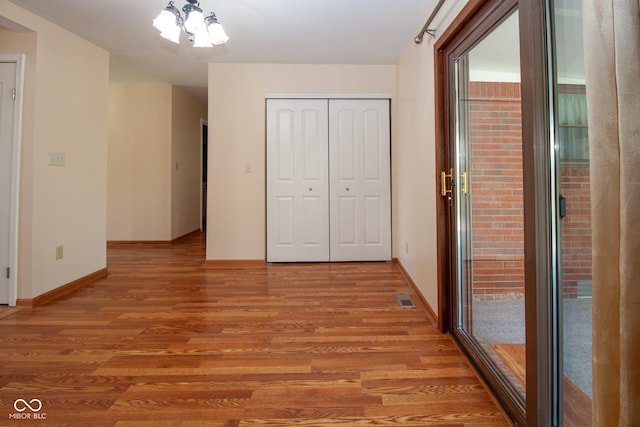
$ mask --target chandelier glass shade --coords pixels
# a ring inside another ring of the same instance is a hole
[[[216,15],[212,12],[209,16],[205,17],[201,8],[200,9],[198,0],[187,0],[188,3],[183,6],[184,19],[179,9],[175,6],[173,1],[169,1],[169,3],[153,21],[153,26],[160,31],[162,37],[175,43],[179,43],[180,35],[183,30],[187,34],[189,41],[193,43],[194,47],[209,47],[226,43],[229,39],[221,25],[218,21]]]

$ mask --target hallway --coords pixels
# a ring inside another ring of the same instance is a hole
[[[449,426],[506,426],[510,425],[449,335],[440,335],[414,297],[418,309],[400,309],[394,293],[413,293],[395,265],[387,263],[352,263],[271,265],[235,263],[204,265],[204,237],[196,233],[173,244],[109,244],[109,276],[66,299],[33,310],[21,309],[0,319],[0,395],[2,418],[11,420],[16,399],[37,399],[43,404],[38,414],[47,416],[39,425],[146,426],[237,426],[276,425],[339,426],[362,425]]]

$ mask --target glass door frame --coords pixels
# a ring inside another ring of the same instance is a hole
[[[453,60],[483,36],[515,7],[519,13],[522,111],[524,226],[526,381],[526,403],[514,396],[499,374],[485,367],[464,348],[507,412],[519,426],[558,426],[559,410],[559,347],[556,285],[557,277],[557,252],[555,223],[557,216],[556,193],[553,178],[553,150],[554,134],[551,106],[553,83],[551,76],[552,64],[549,53],[551,33],[549,0],[470,0],[435,44],[436,172],[447,171],[454,167],[452,156],[455,146],[451,111]],[[456,321],[455,288],[457,281],[455,269],[455,215],[447,198],[439,197],[436,205],[437,211],[438,278],[439,288],[438,326],[442,332],[451,332],[460,343],[460,337],[455,330]],[[436,180],[438,195],[440,190],[439,175]]]
[[[528,18],[521,21],[520,35],[529,34],[528,38],[521,39],[522,64],[528,64],[522,70],[522,79],[528,83],[522,85],[523,144],[525,203],[525,297],[531,301],[524,306],[527,326],[526,341],[535,344],[527,348],[527,395],[532,397],[527,403],[527,426],[560,426],[561,384],[561,369],[559,308],[557,291],[558,283],[558,243],[557,224],[559,219],[555,175],[555,124],[553,107],[554,91],[554,65],[551,53],[552,39],[552,21],[551,0],[520,1],[521,12]]]

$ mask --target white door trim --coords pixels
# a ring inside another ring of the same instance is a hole
[[[11,273],[9,280],[9,306],[15,306],[17,299],[18,267],[18,236],[19,218],[20,166],[22,134],[23,91],[24,85],[24,74],[25,54],[0,54],[0,62],[11,63],[16,63],[16,97],[14,105],[13,144],[11,167],[11,172],[12,180],[10,192],[10,225],[9,248],[9,265]]]

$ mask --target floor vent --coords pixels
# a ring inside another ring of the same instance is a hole
[[[403,293],[397,293],[395,296],[398,303],[401,308],[414,308],[416,307],[409,294]]]

